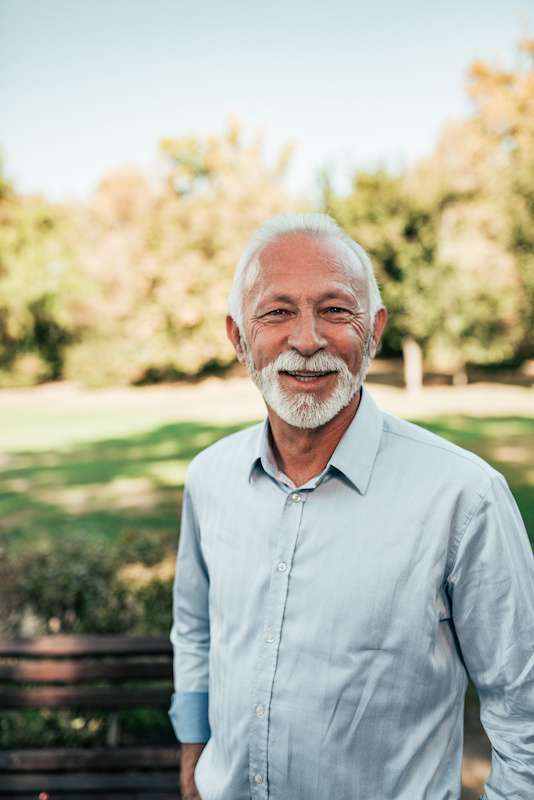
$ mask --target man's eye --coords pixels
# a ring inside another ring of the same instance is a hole
[[[326,309],[325,309],[327,313],[331,314],[348,313],[349,313],[348,309],[347,309],[340,307],[333,306]]]
[[[285,309],[274,309],[266,313],[267,316],[280,316],[285,315],[290,312]]]

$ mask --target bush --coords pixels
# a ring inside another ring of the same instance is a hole
[[[85,633],[118,633],[136,635],[167,635],[171,624],[172,590],[176,542],[174,533],[163,532],[158,536],[146,536],[138,531],[125,531],[117,543],[100,540],[89,540],[79,535],[31,545],[13,546],[13,540],[0,542],[0,602],[3,612],[0,622],[0,635],[8,637],[44,635],[50,633],[76,634]],[[71,746],[98,746],[105,742],[108,719],[107,712],[48,711],[26,710],[4,712],[0,718],[0,747]],[[122,744],[175,741],[166,712],[141,709],[124,711],[119,715]]]
[[[0,388],[9,387],[31,386],[53,378],[53,371],[50,365],[37,352],[20,352],[8,366],[0,369]]]
[[[108,385],[126,385],[141,380],[143,373],[143,365],[139,363],[139,356],[135,342],[129,342],[118,337],[112,338],[92,336],[68,348],[65,354],[63,376],[67,379],[81,384],[89,388],[98,388]]]
[[[169,634],[171,621],[172,587],[174,552],[161,557],[165,549],[164,541],[155,544],[155,553],[160,556],[161,563],[149,555],[150,543],[143,555],[141,544],[137,541],[130,552],[119,544],[85,539],[79,535],[27,546],[8,549],[0,554],[0,599],[3,609],[0,631],[3,636],[33,636],[54,633],[74,634],[83,633]]]
[[[88,541],[79,536],[57,541],[49,541],[23,550],[16,557],[13,553],[9,560],[12,573],[17,576],[15,592],[19,600],[18,606],[22,615],[16,622],[20,625],[30,616],[34,621],[35,633],[90,633],[118,632],[130,626],[132,616],[125,588],[116,580],[117,556],[115,549],[102,542]]]

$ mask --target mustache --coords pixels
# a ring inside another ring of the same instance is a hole
[[[272,362],[268,366],[272,372],[300,371],[333,372],[343,372],[347,370],[347,366],[341,357],[326,353],[320,352],[308,357],[306,357],[294,350],[282,353]]]

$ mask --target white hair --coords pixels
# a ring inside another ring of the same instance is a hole
[[[325,235],[333,237],[343,242],[354,253],[365,272],[368,286],[370,319],[373,321],[376,314],[383,304],[371,261],[364,248],[348,236],[332,217],[321,213],[290,213],[273,217],[260,227],[252,236],[237,265],[229,297],[229,313],[236,323],[242,335],[245,333],[243,311],[245,293],[250,288],[257,277],[260,269],[259,254],[268,245],[285,235],[302,232],[317,236]]]

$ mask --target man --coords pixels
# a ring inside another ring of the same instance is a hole
[[[182,793],[185,800],[456,800],[460,797],[464,698],[469,672],[480,695],[482,721],[493,746],[492,771],[483,796],[488,800],[534,799],[534,559],[517,507],[502,476],[476,456],[406,422],[381,412],[361,384],[380,343],[387,317],[367,254],[324,215],[276,217],[256,234],[238,266],[231,295],[227,333],[267,404],[266,422],[223,439],[197,456],[188,468],[174,594],[175,691],[170,713],[182,750]]]

